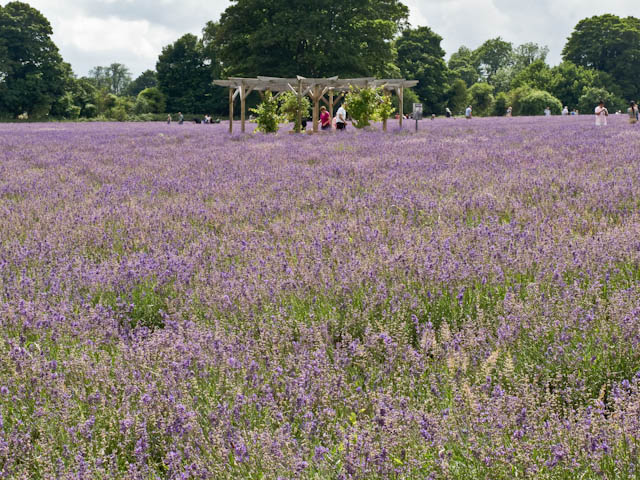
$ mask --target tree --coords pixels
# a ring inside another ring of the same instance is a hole
[[[294,122],[294,128],[299,133],[302,127],[298,120],[308,118],[311,108],[311,104],[307,96],[300,97],[296,94],[290,91],[282,94],[280,98],[280,115],[290,122]]]
[[[24,3],[16,1],[7,3],[4,7],[0,6],[0,112],[16,115],[26,112],[32,116],[43,116],[49,113],[51,106],[57,97],[63,95],[69,66],[63,62],[56,46],[51,39],[52,29],[47,19],[37,10]]]
[[[545,108],[549,107],[552,113],[556,115],[560,114],[563,106],[560,101],[548,92],[534,89],[532,89],[520,100],[519,109],[519,114],[531,116],[543,115]]]
[[[513,60],[513,45],[509,42],[504,41],[501,37],[488,40],[479,47],[474,53],[487,81],[491,83],[493,77],[497,72],[501,68],[511,65]]]
[[[218,40],[220,55],[229,75],[246,76],[262,75],[288,77],[298,74],[310,77],[339,75],[344,77],[376,75],[385,71],[393,60],[392,39],[405,24],[408,16],[408,8],[398,0],[344,0],[340,1],[274,0],[232,0],[232,4],[222,14],[216,36]]]
[[[551,70],[552,76],[548,91],[563,102],[562,103],[572,108],[576,108],[585,88],[595,87],[602,88],[607,86],[613,90],[619,90],[614,84],[609,75],[598,71],[577,65],[569,61],[565,61]]]
[[[170,45],[164,47],[158,59],[156,66],[158,81],[158,86],[167,99],[167,110],[194,113],[203,113],[203,101],[212,88],[210,71],[205,62],[202,42],[194,34],[186,34]]]
[[[140,74],[137,78],[131,82],[127,88],[126,94],[132,96],[137,97],[140,92],[148,88],[157,87],[157,75],[155,71],[151,70],[147,70]]]
[[[510,104],[510,100],[508,95],[504,92],[501,92],[496,95],[494,103],[492,109],[492,114],[495,116],[505,116],[507,109]]]
[[[612,93],[603,88],[591,87],[587,87],[583,91],[578,101],[578,107],[581,112],[586,113],[593,113],[595,108],[600,101],[604,101],[609,111],[613,112],[616,110],[625,108],[626,106],[624,101]]]
[[[516,47],[513,51],[512,59],[515,68],[518,72],[537,61],[545,62],[549,52],[549,48],[546,46],[541,46],[533,42],[528,42]]]
[[[263,101],[255,108],[250,110],[257,115],[257,130],[266,133],[276,133],[279,128],[280,117],[278,113],[278,102],[276,98],[274,98],[271,92],[267,91],[264,95]]]
[[[577,25],[568,40],[562,52],[563,59],[587,68],[599,70],[610,74],[616,84],[621,87],[623,95],[628,99],[637,99],[640,95],[640,47],[640,19],[633,17],[621,18],[614,15],[607,14],[600,16],[595,16],[581,20]]]
[[[479,81],[480,75],[479,64],[476,57],[470,49],[462,45],[458,50],[452,54],[449,60],[448,65],[452,78],[450,84],[457,78],[462,78],[465,82],[467,87],[468,87]]]
[[[424,105],[424,112],[440,113],[443,109],[442,105],[445,93],[445,76],[447,67],[444,61],[445,52],[440,45],[442,38],[428,27],[421,27],[414,29],[408,29],[403,31],[401,36],[396,40],[397,62],[401,75],[407,78],[418,80],[419,84],[414,88]]]
[[[492,105],[494,100],[493,93],[494,90],[492,86],[487,83],[483,82],[474,84],[469,90],[470,100],[474,110],[474,114],[482,116],[487,115],[491,112]]]
[[[135,109],[137,113],[164,113],[166,110],[166,98],[159,88],[155,87],[151,87],[141,91],[137,96]]]
[[[113,63],[108,66],[97,66],[90,70],[89,77],[94,83],[97,88],[101,89],[105,89],[109,92],[116,95],[123,95],[131,82],[131,75],[129,69],[125,65],[118,63]]]
[[[528,85],[534,89],[549,91],[553,76],[550,67],[546,64],[544,60],[537,60],[530,64],[513,77],[511,84],[512,88],[517,88],[524,85]]]
[[[458,79],[453,82],[450,88],[448,94],[449,99],[448,101],[448,105],[450,109],[454,114],[464,111],[469,102],[469,94],[465,83],[463,79]]]

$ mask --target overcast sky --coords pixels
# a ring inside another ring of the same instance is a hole
[[[125,64],[135,76],[147,69],[154,69],[156,60],[163,47],[186,33],[200,34],[207,20],[217,20],[224,9],[231,3],[227,0],[23,0],[41,11],[50,21],[54,30],[53,38],[65,60],[70,63],[78,76],[86,75],[92,67],[116,62]],[[566,39],[578,21],[583,18],[604,13],[613,13],[621,16],[640,15],[638,0],[515,0],[404,0],[411,10],[410,20],[413,26],[428,25],[444,38],[443,45],[448,55],[463,45],[475,48],[487,39],[499,36],[516,44],[533,41],[550,47],[549,63],[559,63],[561,51]],[[0,0],[0,4],[5,5],[6,0]]]

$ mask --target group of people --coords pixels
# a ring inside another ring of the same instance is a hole
[[[597,126],[607,126],[607,118],[609,115],[608,109],[607,109],[603,100],[601,100],[598,105],[595,109],[596,123]],[[631,101],[627,112],[629,116],[629,122],[632,124],[636,124],[640,119],[640,110],[638,105],[635,101]]]
[[[320,126],[321,130],[325,131],[330,130],[334,128],[337,130],[345,130],[347,123],[347,112],[342,104],[338,109],[334,118],[332,120],[330,113],[323,105],[320,109]],[[308,122],[306,118],[302,120],[302,128],[306,130]]]

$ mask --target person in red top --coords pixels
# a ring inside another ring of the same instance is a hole
[[[326,130],[331,129],[331,119],[330,115],[327,110],[326,107],[322,106],[320,110],[320,114],[321,128],[322,130]]]

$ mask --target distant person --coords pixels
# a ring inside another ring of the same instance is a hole
[[[512,117],[512,112],[513,110],[511,106],[510,105],[507,109],[506,114],[507,117]]]
[[[447,107],[445,110],[445,114],[446,118],[450,118],[452,117],[452,113],[450,109]]]
[[[546,117],[550,117],[551,115],[551,111],[550,107],[547,106],[544,110],[544,116]]]
[[[568,116],[569,114],[569,110],[567,106],[564,106],[563,110],[562,111],[562,115],[564,116]]]
[[[184,121],[184,117],[182,113],[180,111],[178,114],[178,121],[179,125],[182,125]]]
[[[634,124],[638,122],[640,119],[640,115],[639,108],[635,101],[631,101],[630,106],[628,110],[629,118],[630,123]]]
[[[606,109],[604,101],[600,100],[599,105],[595,108],[596,122],[596,126],[607,126],[607,118],[609,114],[607,109]]]
[[[331,128],[331,117],[329,113],[326,108],[327,107],[322,106],[320,110],[320,117],[321,129],[324,130],[330,130]]]
[[[468,106],[466,110],[465,111],[465,118],[469,120],[472,119],[472,106]]]
[[[576,116],[577,114],[577,110],[573,109],[575,110],[572,110],[570,115],[572,116]]]
[[[171,124],[172,118],[170,114],[168,114],[167,119],[167,124]]]
[[[347,113],[343,106],[344,105],[341,105],[338,110],[336,116],[336,129],[339,130],[344,130],[346,129],[346,125]]]

